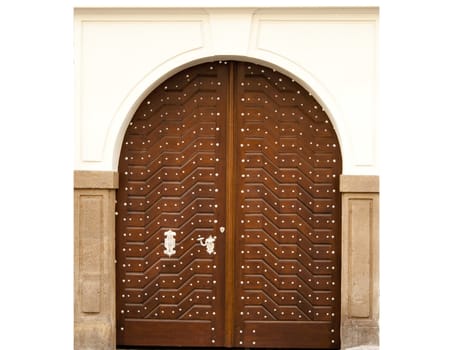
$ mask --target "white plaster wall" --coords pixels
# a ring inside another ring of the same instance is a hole
[[[377,52],[378,12],[376,8],[263,8],[172,8],[141,9],[75,9],[76,149],[75,170],[116,170],[124,132],[137,107],[145,96],[163,81],[181,69],[201,62],[219,59],[233,59],[251,61],[272,67],[291,77],[313,93],[326,110],[336,128],[342,149],[344,174],[359,175],[378,175],[377,154],[376,102],[377,96]]]

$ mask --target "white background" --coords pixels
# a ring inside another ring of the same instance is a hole
[[[381,349],[453,349],[454,286],[454,224],[454,176],[452,171],[454,130],[452,102],[454,93],[454,64],[453,41],[454,26],[450,1],[431,1],[414,2],[394,1],[298,1],[302,5],[380,5],[380,163],[381,185]],[[0,205],[0,349],[73,349],[73,207],[72,202],[74,97],[73,48],[73,6],[92,4],[146,5],[147,1],[24,1],[14,0],[2,5],[0,11]],[[166,5],[212,6],[214,1],[168,1],[159,1]],[[230,1],[225,4],[261,6],[263,1]],[[279,1],[280,6],[297,2]]]

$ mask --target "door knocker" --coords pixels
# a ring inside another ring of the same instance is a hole
[[[211,234],[209,237],[205,239],[201,237],[200,237],[196,240],[199,240],[201,245],[205,247],[206,247],[208,254],[210,254],[210,255],[214,253],[215,255],[214,247],[215,249],[215,247],[214,243],[216,239],[216,235],[214,238]]]
[[[165,251],[164,249],[164,254],[168,255],[170,257],[176,253],[175,249],[176,245],[175,237],[176,233],[174,232],[175,231],[169,230],[165,232],[164,233],[165,237],[164,241]]]

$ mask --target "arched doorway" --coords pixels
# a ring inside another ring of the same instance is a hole
[[[320,105],[305,89],[287,77],[266,67],[244,62],[224,61],[202,64],[182,71],[159,86],[141,103],[126,132],[119,162],[120,185],[117,194],[116,250],[117,266],[117,345],[146,346],[201,346],[263,348],[338,348],[340,344],[340,204],[339,177],[342,168],[339,144],[332,124]]]

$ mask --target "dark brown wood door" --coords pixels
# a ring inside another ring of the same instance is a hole
[[[150,94],[139,107],[126,132],[119,168],[120,182],[117,199],[117,294],[118,324],[117,337],[119,345],[206,346],[223,344],[224,322],[224,236],[217,233],[225,221],[225,131],[228,67],[209,65],[205,64],[180,73],[167,81]],[[197,239],[211,236],[216,236],[215,253],[209,254]],[[165,248],[165,233],[170,230],[174,232],[175,248]]]
[[[126,132],[119,165],[120,185],[117,196],[117,345],[273,348],[339,348],[340,262],[340,197],[338,191],[338,180],[341,169],[340,148],[333,128],[324,110],[309,93],[289,78],[268,68],[253,64],[236,62],[215,62],[189,68],[166,81],[149,95],[139,107]]]

